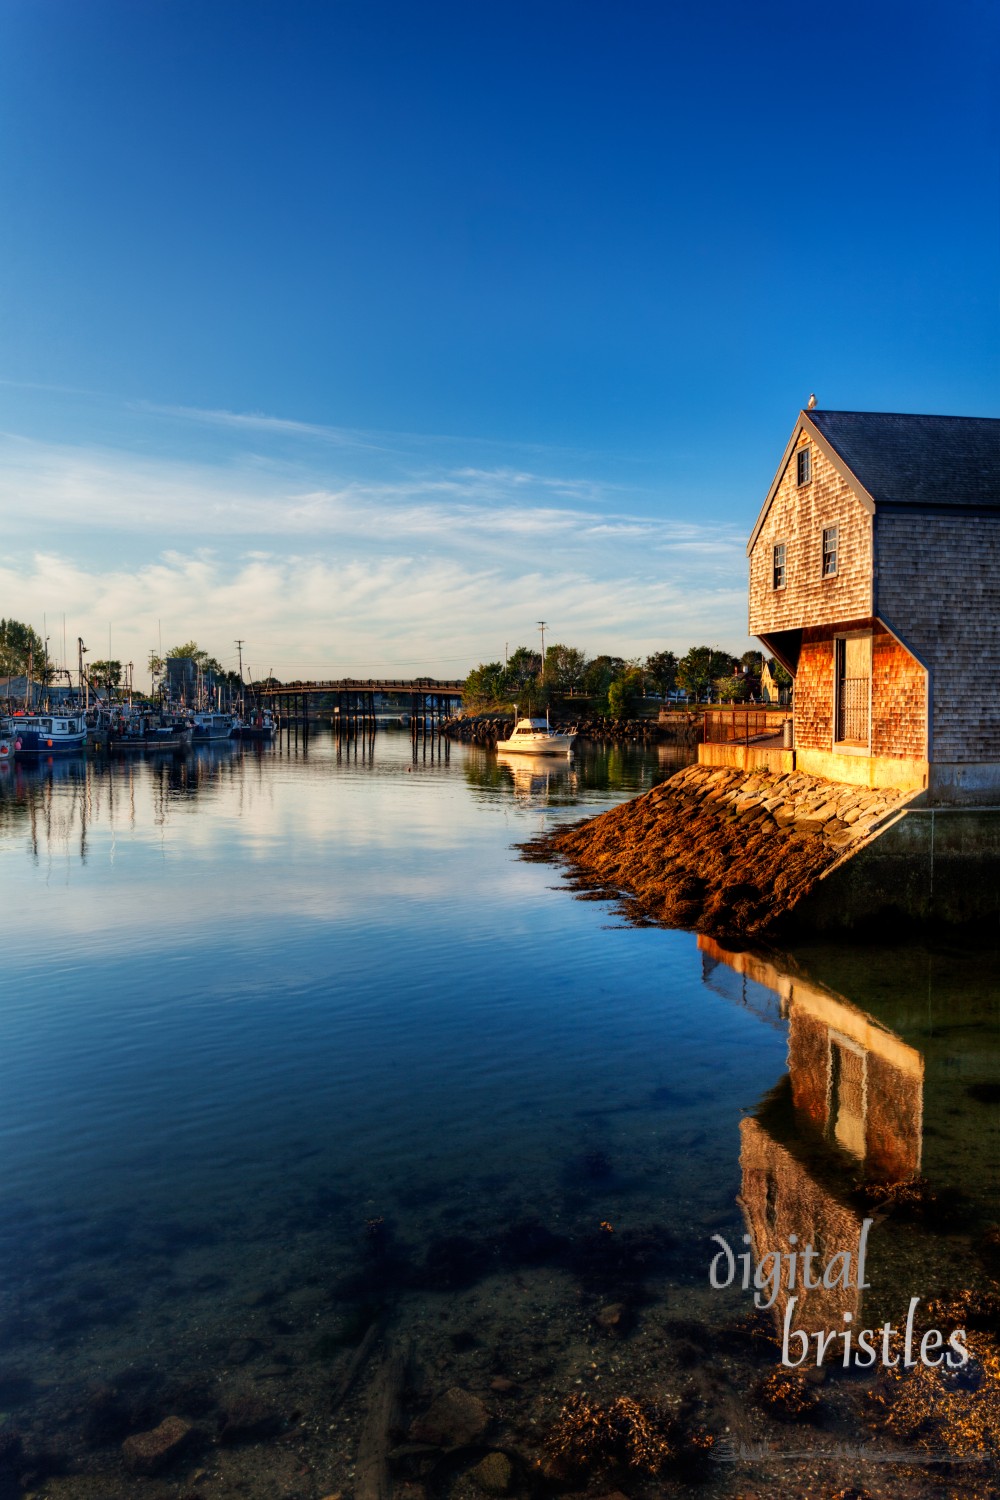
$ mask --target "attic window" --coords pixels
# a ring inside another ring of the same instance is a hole
[[[824,578],[836,576],[838,567],[838,526],[823,528],[822,537],[822,574]]]
[[[811,482],[811,450],[807,447],[800,450],[797,454],[797,483],[799,487]]]
[[[784,542],[773,545],[773,588],[776,590],[785,588],[786,574],[786,544]]]

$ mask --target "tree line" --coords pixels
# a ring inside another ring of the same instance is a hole
[[[12,619],[0,619],[0,677],[30,676],[35,683],[50,684],[55,680],[56,671],[46,652],[46,644],[32,626]],[[201,648],[192,640],[167,650],[163,656],[151,651],[146,665],[154,684],[165,675],[167,658],[191,658],[204,674],[211,674],[216,682],[240,688],[239,673],[224,670],[218,660]],[[118,659],[85,659],[84,671],[93,686],[117,690],[127,685],[127,668],[133,666]]]
[[[463,700],[466,706],[481,712],[518,703],[526,707],[545,707],[556,698],[585,697],[595,713],[626,718],[644,696],[653,695],[663,698],[678,692],[698,702],[710,695],[722,702],[736,702],[760,696],[764,653],[750,649],[738,658],[716,647],[694,646],[680,659],[672,650],[661,650],[641,659],[602,654],[590,659],[580,649],[557,643],[546,648],[544,664],[540,652],[522,645],[503,662],[480,663],[467,676]],[[775,661],[769,665],[777,685],[790,686],[791,676]]]

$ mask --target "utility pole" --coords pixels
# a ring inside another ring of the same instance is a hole
[[[543,621],[538,622],[541,634],[541,648],[542,670],[541,675],[544,676],[545,650],[545,631],[547,622]]]
[[[235,641],[239,654],[239,673],[242,684],[243,679],[242,656],[242,645],[244,641],[242,638]]]
[[[89,677],[84,680],[83,657],[88,651],[81,638],[78,636],[78,654],[79,686],[80,698],[84,705],[84,713],[89,709]]]

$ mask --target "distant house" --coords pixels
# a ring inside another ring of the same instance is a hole
[[[0,700],[4,705],[24,709],[26,705],[33,710],[41,701],[45,690],[43,685],[33,680],[30,686],[30,699],[28,678],[24,675],[0,677]]]
[[[760,696],[763,703],[773,705],[787,704],[790,700],[790,690],[787,685],[783,687],[778,683],[774,674],[778,665],[773,657],[764,662],[761,672],[760,685]]]
[[[920,788],[945,801],[1000,802],[1000,697],[995,690],[995,668],[1000,656],[1000,419],[817,411],[801,411],[750,539],[749,629],[794,676],[795,767],[837,780]]]

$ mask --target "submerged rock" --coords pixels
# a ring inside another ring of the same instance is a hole
[[[471,1478],[481,1490],[490,1495],[505,1495],[510,1491],[513,1481],[513,1467],[507,1455],[499,1450],[488,1454],[471,1471]]]
[[[487,1408],[481,1399],[455,1386],[436,1399],[422,1418],[418,1418],[412,1425],[410,1435],[413,1440],[432,1444],[439,1447],[453,1447],[475,1442],[487,1429],[490,1419]]]
[[[192,1424],[177,1416],[168,1416],[154,1429],[127,1437],[122,1445],[122,1454],[127,1470],[138,1475],[150,1475],[164,1467],[180,1454],[190,1441],[195,1431]]]

